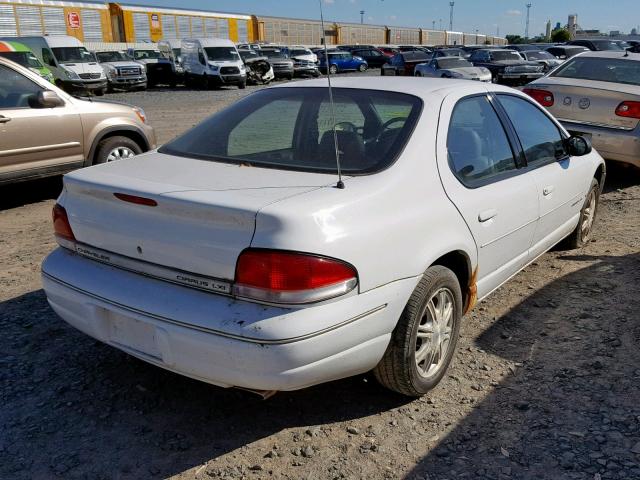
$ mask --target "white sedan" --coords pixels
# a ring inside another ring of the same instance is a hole
[[[405,395],[420,396],[441,380],[452,358],[464,313],[562,239],[575,248],[590,240],[606,164],[583,137],[571,137],[559,123],[528,96],[503,86],[456,80],[374,77],[334,79],[334,108],[330,106],[326,80],[314,80],[260,90],[211,117],[153,153],[69,173],[53,213],[58,248],[42,263],[42,278],[49,303],[62,318],[90,336],[158,366],[223,387],[239,387],[261,392],[291,390],[371,371],[382,384]],[[343,183],[337,181],[336,150],[341,164]],[[335,146],[332,110],[336,118]]]
[[[473,80],[485,82],[492,82],[492,76],[490,70],[484,67],[476,67],[464,58],[456,56],[450,57],[442,57],[433,59],[427,63],[418,64],[415,68],[414,75],[418,77],[437,77]]]

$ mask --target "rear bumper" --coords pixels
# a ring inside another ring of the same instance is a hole
[[[292,390],[365,372],[374,367],[383,355],[398,318],[418,279],[402,280],[362,294],[351,295],[337,301],[298,309],[265,306],[199,291],[148,278],[83,258],[59,247],[43,262],[43,285],[50,305],[65,321],[90,336],[155,365],[193,378],[224,387],[234,386],[262,390]]]
[[[587,134],[591,136],[592,145],[605,160],[609,160],[627,163],[640,168],[640,127],[630,131],[596,126],[573,122],[563,119],[559,119],[566,129],[572,133]]]

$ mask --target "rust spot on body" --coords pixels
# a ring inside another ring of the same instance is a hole
[[[474,308],[477,302],[477,275],[478,271],[477,266],[475,270],[474,270],[470,279],[467,291],[467,299],[466,306],[464,310],[463,315],[465,315]]]

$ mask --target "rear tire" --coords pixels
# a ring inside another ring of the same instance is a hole
[[[407,396],[416,397],[422,396],[437,385],[445,374],[454,354],[461,322],[463,305],[461,289],[456,275],[449,269],[442,266],[433,266],[427,270],[412,294],[392,334],[391,340],[383,357],[373,371],[377,381],[387,388]]]
[[[102,88],[104,89],[98,89],[94,92],[96,96],[104,96],[106,91],[107,91],[107,88]]]
[[[329,66],[329,73],[333,75],[337,74],[338,72],[338,67],[334,64]]]
[[[114,136],[103,140],[98,145],[93,161],[93,165],[105,163],[116,160],[130,158],[135,155],[142,153],[142,148],[133,140],[127,137],[121,136]]]
[[[246,81],[244,82],[242,82],[238,84],[238,88],[241,89],[245,89],[246,87]]]
[[[599,202],[600,192],[600,186],[597,180],[594,178],[591,183],[590,188],[580,213],[579,222],[575,229],[563,242],[565,247],[569,249],[578,249],[584,247],[591,240]]]

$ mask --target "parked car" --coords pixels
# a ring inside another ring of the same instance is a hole
[[[401,51],[400,50],[394,47],[386,47],[382,46],[384,47],[378,47],[381,52],[390,59],[391,58]]]
[[[46,67],[40,61],[26,45],[18,42],[0,41],[0,57],[6,58],[20,65],[33,71],[49,82],[54,83],[54,77],[51,71]]]
[[[117,103],[90,100],[72,97],[34,72],[0,56],[0,160],[0,184],[60,174],[77,168],[133,156],[156,147],[153,128],[147,124],[144,112],[139,108]]]
[[[138,62],[134,61],[123,51],[97,51],[95,53],[97,60],[103,68],[108,80],[108,90],[113,91],[114,89],[131,90],[145,90],[147,87],[147,79],[145,66]]]
[[[567,130],[589,136],[594,146],[605,159],[623,162],[640,168],[640,54],[613,52],[588,52],[572,58],[550,74],[528,85],[525,91],[561,121]]]
[[[237,86],[240,90],[246,87],[247,78],[245,65],[234,43],[228,39],[206,38],[194,38],[182,40],[181,52],[186,84],[191,85],[199,83],[207,88],[218,88],[222,86]]]
[[[59,245],[41,265],[43,286],[50,305],[63,319],[90,336],[159,367],[224,387],[241,387],[266,394],[281,390],[293,390],[369,371],[385,386],[408,396],[421,396],[442,380],[454,354],[463,314],[563,238],[569,247],[579,247],[590,241],[604,176],[604,162],[583,137],[571,137],[553,117],[523,93],[496,85],[435,79],[335,78],[332,108],[325,80],[302,81],[289,86],[262,89],[223,110],[153,153],[65,175],[63,193],[54,207],[54,228]],[[337,183],[336,150],[340,151],[343,183]]]
[[[508,45],[504,48],[511,50],[514,50],[519,52],[532,51],[538,51],[542,48],[540,44],[510,44],[512,45]]]
[[[429,62],[431,58],[430,55],[424,52],[402,52],[395,55],[388,64],[386,64],[382,67],[381,74],[383,76],[413,76],[416,65],[423,63]]]
[[[465,58],[469,55],[461,48],[441,48],[433,50],[432,58],[438,58],[458,56],[458,57]]]
[[[350,50],[350,52],[353,56],[358,57],[364,59],[369,67],[374,68],[379,68],[388,62],[388,57],[383,54],[380,50],[374,47],[367,47],[365,48],[359,48]]]
[[[329,66],[329,73],[334,74],[346,71],[358,71],[363,72],[368,69],[368,63],[363,58],[353,55],[349,52],[345,51],[328,51],[329,62],[322,51],[319,55],[319,67],[320,71],[325,72],[327,71],[327,62]]]
[[[70,93],[89,93],[101,96],[107,91],[107,79],[103,70],[94,57],[77,38],[65,35],[56,35],[54,36],[37,36],[3,37],[1,41],[18,42],[29,48],[35,55],[54,75],[54,83],[59,87]]]
[[[592,51],[605,51],[609,50],[620,51],[625,50],[617,43],[608,39],[580,39],[567,42],[567,45],[578,46],[582,46],[587,48]]]
[[[579,54],[590,50],[588,48],[580,46],[556,46],[552,47],[549,47],[545,50],[557,58],[561,60],[565,60]]]
[[[250,49],[239,49],[238,51],[246,67],[247,83],[252,85],[261,84],[268,84],[275,79],[274,71],[266,56],[261,56],[257,51]]]
[[[418,64],[415,68],[415,76],[420,77],[435,77],[450,78],[474,80],[484,82],[492,82],[492,77],[491,72],[487,69],[483,67],[477,67],[463,58],[458,56],[435,58],[430,61],[431,62]]]
[[[181,45],[181,41],[173,39],[171,40],[162,40],[158,42],[158,49],[160,52],[161,56],[169,60],[172,64],[177,83],[184,83],[184,69],[182,60]]]
[[[295,59],[304,60],[310,63],[317,64],[318,62],[318,57],[316,53],[312,52],[309,48],[302,46],[290,46],[283,49],[289,58]]]
[[[150,45],[149,48],[128,48],[127,53],[130,58],[144,65],[146,72],[148,86],[153,87],[160,85],[167,85],[174,89],[177,83],[177,77],[174,64],[167,58],[162,55],[159,49]]]
[[[294,62],[295,61],[288,57],[285,50],[280,47],[263,47],[260,51],[262,55],[266,56],[271,64],[276,78],[284,78],[289,80],[293,79],[295,74]]]
[[[563,60],[558,59],[550,53],[546,51],[525,50],[520,52],[520,54],[525,60],[535,62],[543,66],[543,70],[545,73],[555,68],[563,63]]]
[[[469,59],[476,67],[484,67],[491,71],[493,81],[497,83],[520,84],[525,84],[544,75],[543,66],[535,62],[526,61],[517,51],[491,48],[493,49],[483,49],[474,51]]]

